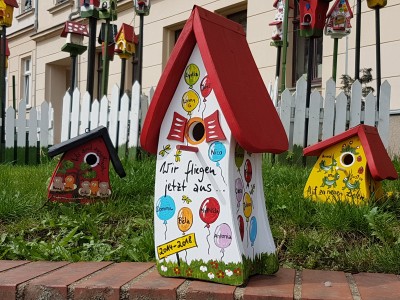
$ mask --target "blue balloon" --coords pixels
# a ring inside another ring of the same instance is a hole
[[[159,219],[163,220],[165,225],[168,222],[166,221],[170,219],[174,216],[176,208],[175,203],[172,197],[165,195],[158,199],[158,201],[156,207],[156,213]]]
[[[249,237],[250,235],[251,246],[254,246],[254,244],[257,234],[257,221],[255,216],[253,216],[250,220]]]
[[[211,144],[209,148],[208,155],[211,161],[216,162],[218,166],[219,164],[218,162],[224,157],[226,153],[226,149],[223,143],[216,141]]]

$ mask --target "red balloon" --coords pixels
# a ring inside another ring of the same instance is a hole
[[[243,241],[244,235],[244,221],[242,216],[240,215],[238,215],[237,220],[238,218],[239,229],[242,242]]]
[[[219,215],[220,211],[220,206],[218,202],[215,198],[211,197],[209,197],[204,200],[201,205],[199,211],[199,215],[202,221],[206,223],[205,227],[209,228],[211,223],[214,223],[217,219]]]
[[[245,180],[249,186],[249,184],[252,178],[252,167],[251,163],[249,159],[246,159],[244,170],[244,174]]]
[[[200,84],[200,88],[202,96],[205,98],[206,97],[210,94],[212,90],[211,83],[207,74],[202,80]]]

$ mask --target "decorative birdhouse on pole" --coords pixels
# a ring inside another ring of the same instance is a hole
[[[108,134],[107,128],[100,126],[100,127],[63,142],[50,148],[48,153],[51,158],[61,153],[62,156],[52,176],[48,189],[48,200],[58,202],[71,202],[88,203],[103,199],[108,199],[111,194],[111,188],[109,180],[109,163],[111,162],[116,172],[121,178],[126,176],[124,169]]]
[[[100,0],[99,11],[99,18],[102,19],[106,19],[113,20],[111,21],[117,20],[117,0]]]
[[[102,45],[102,52],[104,53],[105,36],[106,32],[106,26],[108,26],[108,31],[107,29],[108,36],[108,40],[107,38],[108,43],[107,52],[107,59],[111,61],[113,61],[115,48],[115,40],[117,32],[117,25],[113,24],[106,23],[102,23],[98,38],[98,43]]]
[[[83,41],[84,37],[89,35],[88,30],[86,25],[71,21],[66,21],[63,30],[60,36],[62,37],[66,37],[66,43],[61,50],[65,52],[69,52],[72,55],[79,55],[85,52],[88,46],[83,45]]]
[[[323,35],[324,25],[325,27],[326,14],[328,10],[330,0],[299,0],[299,6],[300,36],[305,37],[319,37]]]
[[[13,12],[14,8],[19,8],[18,4],[16,0],[0,0],[0,26],[4,26],[9,27],[12,25],[13,16]]]
[[[98,10],[100,6],[100,0],[80,0],[80,15],[82,18],[86,18],[91,17],[98,18],[99,16],[99,12]]]
[[[282,44],[283,25],[285,10],[285,0],[275,0],[274,4],[273,5],[277,10],[273,22],[269,23],[269,26],[275,26],[272,33],[272,40],[275,46]],[[292,0],[289,3],[289,7],[293,9],[293,5]]]
[[[138,38],[135,33],[133,27],[127,24],[123,23],[115,39],[116,39],[116,44],[115,51],[118,55],[121,58],[129,59],[135,52],[136,50],[136,46],[138,42]]]
[[[367,6],[371,9],[382,8],[386,6],[387,4],[387,0],[367,0]]]
[[[151,5],[150,0],[133,0],[134,4],[134,9],[137,15],[142,15],[146,16],[149,15]]]
[[[350,22],[353,17],[353,13],[349,4],[347,0],[336,0],[335,2],[329,11],[327,15],[327,19],[325,29],[325,35],[329,35],[333,38],[341,38],[351,33],[351,24]]]
[[[192,278],[233,285],[241,285],[253,274],[274,274],[279,267],[265,205],[262,174],[262,152],[280,153],[288,149],[286,134],[253,58],[242,27],[238,24],[195,5],[160,79],[144,122],[140,140],[142,148],[149,152],[157,154],[154,211],[155,244],[157,268],[162,276]],[[273,128],[273,130],[262,130],[262,128]]]
[[[383,193],[381,181],[385,179],[393,180],[399,178],[392,162],[387,153],[376,128],[371,126],[363,125],[359,125],[340,134],[308,147],[303,150],[304,156],[318,156],[318,160],[312,170],[304,189],[304,197],[316,200],[331,202],[340,201],[347,201],[351,203],[359,204],[370,198],[378,199],[382,197]]]

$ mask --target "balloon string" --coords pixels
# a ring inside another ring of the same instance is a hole
[[[163,223],[165,224],[165,241],[166,239],[167,227],[167,223]]]
[[[206,102],[204,101],[204,108],[202,112],[202,119],[204,119],[204,113],[206,109]],[[205,99],[204,99],[205,100]]]
[[[187,264],[187,250],[185,250],[185,260]],[[254,255],[254,247],[253,249],[253,257]]]
[[[241,179],[242,179],[243,182],[243,178],[242,175],[240,171],[240,168],[237,169]]]
[[[223,174],[222,169],[219,164],[218,167],[221,171],[221,176],[225,185],[226,185],[226,184]]]
[[[254,246],[252,247],[253,249],[253,261],[254,259],[254,255],[255,257],[254,252]]]
[[[224,249],[221,249],[222,255],[221,260],[221,262],[224,256]]]
[[[208,236],[207,234],[206,238],[208,245],[208,254],[210,254],[210,244],[208,238],[209,237],[211,233],[210,234],[210,230],[208,227]]]
[[[198,113],[200,111],[201,105],[201,101],[199,101]]]

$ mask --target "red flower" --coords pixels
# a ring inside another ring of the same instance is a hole
[[[178,267],[174,267],[174,273],[177,275],[181,274],[180,273],[180,268]]]
[[[224,278],[225,274],[222,270],[219,270],[217,273],[217,277],[220,278]]]
[[[186,270],[186,276],[191,277],[193,274],[193,270],[189,268],[189,269]]]
[[[210,263],[213,268],[218,269],[218,262],[217,261],[213,261]]]
[[[233,272],[236,276],[240,276],[241,275],[241,271],[240,268],[236,268],[238,269],[234,269]]]

